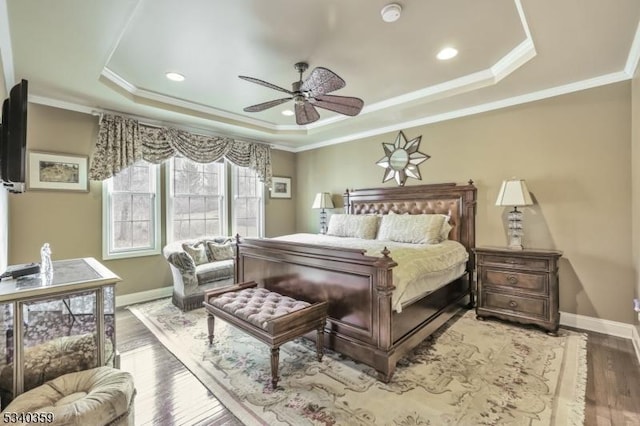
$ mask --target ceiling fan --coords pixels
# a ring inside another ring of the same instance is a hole
[[[325,109],[350,116],[358,115],[363,107],[364,103],[360,98],[330,95],[326,94],[342,88],[346,85],[344,80],[327,68],[317,67],[303,81],[302,75],[308,68],[308,64],[300,61],[293,66],[300,74],[299,81],[293,82],[291,91],[253,77],[238,76],[242,79],[289,94],[289,97],[274,100],[254,105],[244,108],[244,112],[258,112],[281,104],[290,100],[294,100],[296,121],[297,125],[304,125],[317,121],[320,117],[316,107]]]

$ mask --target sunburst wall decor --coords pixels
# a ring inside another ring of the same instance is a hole
[[[383,183],[394,178],[399,186],[404,186],[407,177],[409,177],[421,180],[421,176],[418,165],[431,157],[418,151],[421,140],[421,135],[409,141],[401,130],[397,136],[394,144],[388,143],[382,143],[385,154],[385,156],[375,164],[386,168],[383,180]]]

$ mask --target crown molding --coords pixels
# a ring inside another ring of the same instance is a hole
[[[627,59],[626,64],[624,70],[629,76],[631,79],[634,76],[640,60],[640,22],[639,22]]]
[[[386,133],[454,119],[526,103],[570,93],[627,80],[631,78],[626,72],[621,71],[598,77],[526,94],[483,104],[471,107],[428,116],[415,120],[407,121],[351,134],[345,136],[324,141],[320,143],[306,145],[295,150],[294,152],[301,152],[338,144]]]

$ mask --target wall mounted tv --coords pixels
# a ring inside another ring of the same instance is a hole
[[[23,79],[20,83],[14,86],[10,91],[9,98],[4,100],[2,108],[2,121],[0,135],[0,176],[5,187],[11,192],[19,193],[25,191],[26,165],[27,117],[28,87],[28,81]]]

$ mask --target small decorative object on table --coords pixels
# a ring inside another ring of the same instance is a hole
[[[317,193],[312,206],[313,209],[321,209],[320,216],[320,234],[326,234],[327,230],[327,219],[325,209],[333,209],[334,205],[331,198],[331,194],[327,192],[323,192],[321,193]]]
[[[515,252],[507,248],[491,247],[478,247],[474,249],[476,255],[477,275],[477,300],[476,313],[478,320],[489,316],[521,323],[534,324],[546,329],[550,335],[556,335],[559,325],[559,294],[558,261],[562,255],[562,251],[527,249]]]
[[[51,251],[49,243],[44,243],[40,251],[41,255],[41,268],[40,270],[43,275],[48,276],[53,275],[53,267],[51,257]]]

